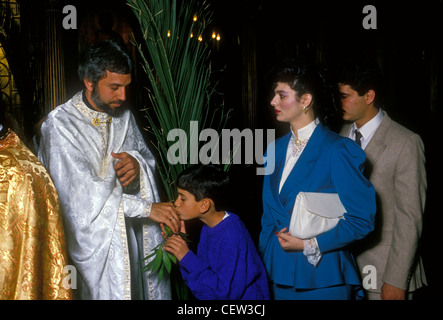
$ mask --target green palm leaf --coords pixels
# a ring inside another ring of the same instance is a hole
[[[180,172],[190,164],[190,145],[189,141],[191,126],[191,121],[197,121],[200,130],[211,127],[219,132],[225,127],[230,114],[222,105],[215,110],[211,109],[211,97],[215,91],[214,86],[211,82],[210,53],[207,43],[197,40],[199,35],[204,35],[207,27],[211,20],[211,12],[205,3],[201,4],[196,0],[126,0],[139,22],[142,38],[132,40],[140,55],[143,69],[149,80],[149,90],[148,94],[151,108],[146,111],[150,129],[156,140],[154,144],[158,151],[159,157],[157,163],[157,168],[169,200],[174,200],[177,195],[176,181]],[[167,133],[174,129],[182,129],[188,138],[187,155],[186,163],[170,164],[167,159],[167,153],[174,141],[167,141]],[[159,272],[159,279],[171,272],[172,264],[178,262],[175,257],[163,250],[163,243],[153,250],[153,253],[144,259],[144,262],[154,257],[143,269]],[[175,283],[180,299],[183,289],[183,284]],[[180,234],[185,240],[189,241],[186,234]],[[225,171],[229,168],[227,164]]]
[[[185,131],[188,138],[190,137],[190,121],[198,121],[200,130],[209,127],[215,127],[216,131],[224,127],[229,116],[229,112],[224,111],[223,106],[218,109],[219,116],[209,115],[211,99],[214,89],[211,84],[210,52],[207,43],[196,40],[198,36],[204,34],[207,26],[211,21],[211,12],[206,4],[200,5],[194,0],[181,1],[171,0],[128,0],[128,4],[132,9],[138,20],[144,39],[134,39],[134,43],[137,47],[143,63],[143,68],[148,77],[150,84],[149,96],[152,110],[148,110],[148,116],[150,128],[156,139],[155,145],[159,152],[160,156],[158,169],[170,201],[176,198],[176,189],[175,182],[180,172],[188,166],[189,160],[189,153],[187,157],[187,162],[171,165],[167,160],[167,151],[174,141],[167,141],[167,133],[171,130],[179,128]],[[194,21],[194,16],[198,18]]]

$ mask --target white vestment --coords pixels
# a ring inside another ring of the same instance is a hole
[[[82,99],[82,92],[79,92],[69,101],[53,110],[43,123],[41,145],[39,149],[39,159],[48,170],[59,194],[61,203],[69,257],[76,269],[77,277],[77,289],[73,291],[79,299],[171,299],[170,282],[168,278],[159,283],[157,273],[141,271],[140,260],[151,253],[152,249],[162,241],[161,230],[158,224],[148,218],[152,203],[160,201],[154,178],[155,159],[144,141],[131,112],[127,110],[119,117],[111,117],[105,113],[97,112],[87,107]],[[140,175],[135,184],[135,191],[131,193],[128,188],[123,188],[116,175],[114,167],[116,161],[110,153],[127,152],[137,159],[140,165]]]

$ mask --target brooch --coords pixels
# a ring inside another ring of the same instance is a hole
[[[102,122],[99,118],[96,117],[92,119],[92,124],[95,126],[99,126]],[[106,122],[107,124],[111,124],[112,122],[112,117],[109,117]]]

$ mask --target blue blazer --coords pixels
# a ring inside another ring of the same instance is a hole
[[[291,132],[274,142],[275,154],[275,169],[273,173],[264,177],[263,188],[263,205],[262,228],[259,240],[259,248],[270,278],[274,283],[306,289],[323,288],[341,284],[360,285],[361,281],[356,262],[346,246],[355,241],[364,237],[373,230],[376,210],[375,193],[373,186],[363,175],[362,171],[366,156],[363,150],[353,141],[334,133],[320,123],[317,126],[303,152],[288,177],[279,195],[278,189],[285,162],[287,146],[290,140]],[[338,193],[340,199],[347,211],[344,218],[331,230],[316,237],[319,247],[323,255],[316,267],[310,264],[302,252],[285,252],[281,247],[275,233],[285,227],[289,228],[290,220],[296,197],[300,191],[311,192]],[[272,158],[267,155],[268,164]]]

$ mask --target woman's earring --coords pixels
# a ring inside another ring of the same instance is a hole
[[[305,106],[301,108],[303,109],[302,110],[304,114],[308,114],[307,113],[309,109],[309,106]]]

